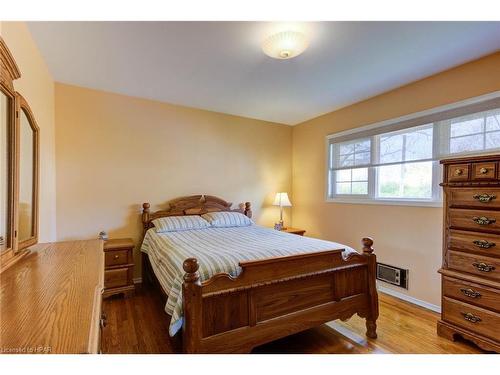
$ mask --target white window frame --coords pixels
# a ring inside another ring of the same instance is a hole
[[[335,177],[329,175],[336,172],[331,170],[333,156],[330,148],[332,144],[332,140],[352,135],[354,140],[356,134],[367,131],[371,131],[394,124],[458,108],[492,99],[500,98],[500,90],[492,93],[472,98],[455,103],[450,104],[392,119],[368,125],[354,129],[331,134],[326,137],[326,173],[325,198],[326,202],[356,204],[374,204],[411,206],[434,207],[442,207],[442,190],[439,184],[442,179],[442,168],[438,161],[433,161],[432,176],[432,197],[429,199],[405,198],[385,198],[377,197],[377,168],[368,166],[368,195],[335,195]],[[434,124],[433,135],[433,154],[438,155],[440,137],[437,132],[441,132],[448,127],[439,128],[436,122]],[[371,151],[372,161],[378,154],[378,138],[381,134],[372,135]],[[488,154],[494,152],[498,152],[498,150],[488,150],[484,151],[461,153],[459,156]],[[368,137],[360,135],[360,139]],[[385,130],[382,134],[386,134]]]

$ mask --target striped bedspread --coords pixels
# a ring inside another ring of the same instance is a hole
[[[195,257],[199,261],[201,281],[205,281],[217,273],[224,272],[237,276],[242,270],[237,264],[241,261],[252,260],[303,253],[335,249],[345,249],[343,256],[356,250],[337,243],[289,234],[255,225],[245,227],[211,228],[160,233],[155,232],[154,228],[147,231],[142,246],[140,250],[148,254],[153,270],[168,297],[165,310],[172,317],[169,332],[172,337],[182,326],[182,279],[184,272],[182,266],[183,261],[190,257]]]

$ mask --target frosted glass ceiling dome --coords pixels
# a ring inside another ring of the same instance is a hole
[[[273,58],[280,59],[289,59],[297,56],[304,52],[309,43],[307,37],[302,33],[294,31],[285,31],[270,36],[262,43],[262,49],[265,54]]]

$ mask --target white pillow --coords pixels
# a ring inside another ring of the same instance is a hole
[[[202,215],[202,217],[209,222],[212,227],[220,227],[218,228],[227,227],[236,227],[249,226],[253,224],[252,220],[246,216],[238,212],[213,212]]]
[[[201,217],[197,215],[189,215],[185,216],[175,216],[163,217],[152,221],[153,225],[154,223],[156,233],[187,230],[196,229],[201,229],[210,227],[210,223]]]

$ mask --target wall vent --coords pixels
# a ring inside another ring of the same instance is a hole
[[[396,267],[381,263],[377,263],[377,273],[376,275],[377,279],[403,288],[408,289],[408,276],[409,270]]]

